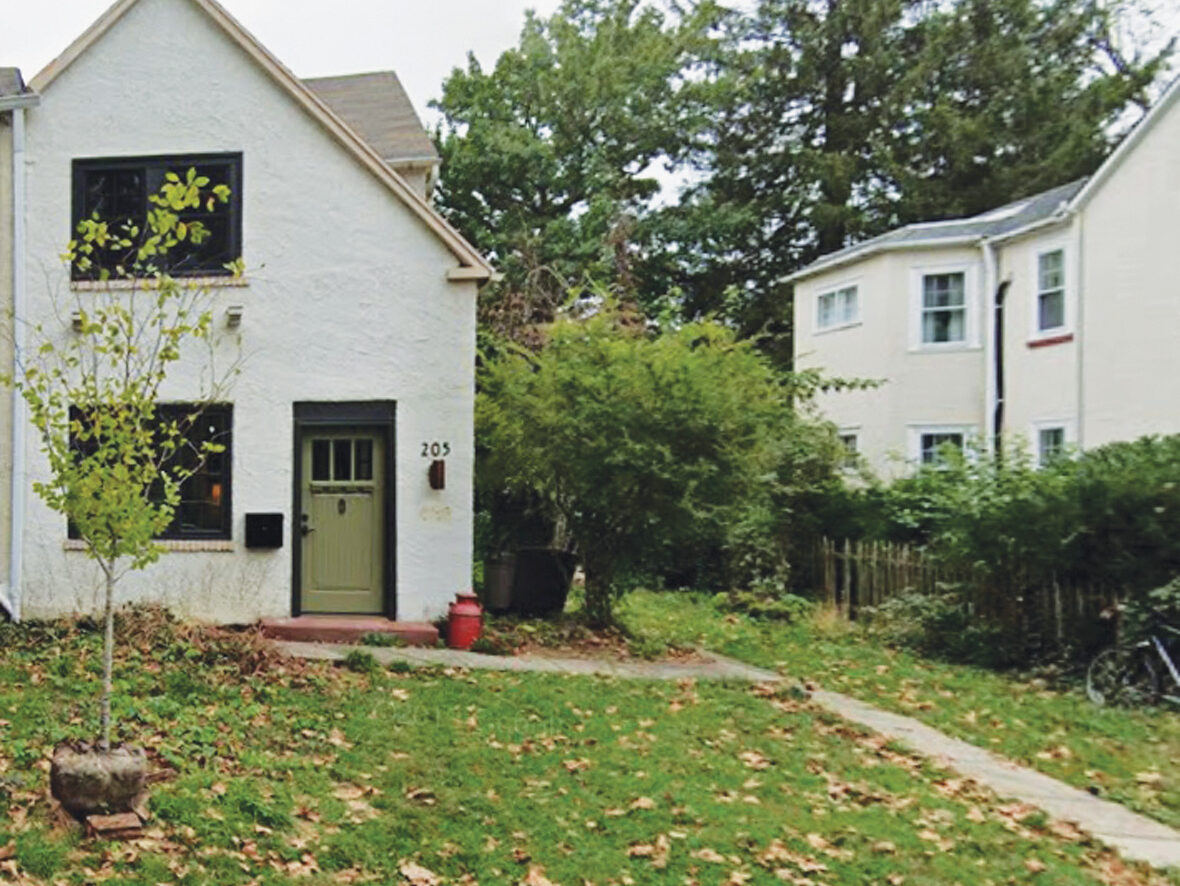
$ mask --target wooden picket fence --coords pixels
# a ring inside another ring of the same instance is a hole
[[[1029,658],[1068,649],[1087,649],[1110,640],[1117,623],[1108,617],[1121,598],[1115,589],[1069,580],[1034,581],[1019,574],[1011,576],[1003,587],[980,575],[952,571],[940,566],[922,549],[896,543],[822,538],[816,547],[812,569],[827,604],[846,618],[855,620],[861,608],[878,606],[905,593],[933,594],[953,585],[971,619],[1002,626]]]

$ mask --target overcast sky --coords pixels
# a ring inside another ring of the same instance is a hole
[[[516,44],[527,8],[546,15],[556,8],[560,0],[220,0],[221,4],[290,69],[302,77],[396,69],[421,116],[425,114],[428,101],[439,96],[442,82],[454,66],[463,66],[469,49],[489,68],[504,50]],[[0,66],[19,66],[27,82],[111,5],[112,0],[0,0],[4,9],[0,40]]]
[[[221,0],[222,4],[296,74],[304,77],[392,69],[398,72],[420,114],[428,120],[427,102],[441,93],[441,83],[453,67],[463,65],[469,49],[489,68],[501,52],[517,43],[526,8],[532,8],[544,15],[555,10],[560,0]],[[110,5],[111,0],[2,0],[4,25],[0,30],[0,66],[18,66],[28,81]],[[1151,36],[1157,40],[1180,29],[1180,0],[1144,0],[1155,11],[1158,23]]]

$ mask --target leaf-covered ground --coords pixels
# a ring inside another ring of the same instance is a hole
[[[1180,714],[1171,711],[1099,708],[1090,703],[1080,688],[1068,690],[983,669],[939,662],[881,646],[852,625],[823,617],[806,624],[791,625],[718,612],[706,595],[678,594],[672,606],[667,595],[638,592],[625,599],[624,615],[629,626],[638,634],[682,644],[701,645],[922,720],[946,732],[1180,828]]]
[[[281,666],[250,647],[190,634],[178,642],[157,629],[120,657],[122,732],[148,746],[164,779],[153,790],[154,821],[146,838],[129,844],[87,843],[49,823],[44,791],[48,755],[57,741],[91,733],[91,695],[99,645],[91,633],[0,629],[0,882],[87,884],[447,883],[464,884],[825,884],[1164,883],[1028,807],[1004,803],[775,689],[743,685],[669,684],[485,672],[356,672],[324,665]]]

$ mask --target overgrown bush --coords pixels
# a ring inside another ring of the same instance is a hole
[[[974,646],[990,644],[989,632],[1003,640],[1001,658],[1019,657],[1019,634],[1027,620],[1030,602],[1058,584],[1100,589],[1135,604],[1180,573],[1180,436],[1150,436],[1131,442],[1112,443],[1038,469],[1024,447],[1013,443],[996,456],[983,453],[949,454],[944,464],[924,467],[909,478],[833,494],[825,504],[831,534],[903,542],[922,546],[942,571],[963,583],[960,608],[951,596],[937,595],[925,600],[907,597],[878,612],[877,619],[895,620],[898,641],[975,659]],[[1104,633],[1097,626],[1065,641],[1083,653]],[[968,599],[974,606],[971,618],[959,623],[953,613],[964,610]],[[983,631],[966,643],[964,631]],[[910,636],[911,626],[924,636]]]
[[[782,376],[749,342],[738,341],[730,329],[709,321],[655,328],[619,311],[606,299],[578,317],[568,311],[547,329],[545,345],[537,352],[504,346],[482,363],[476,416],[479,448],[478,485],[484,503],[508,496],[531,503],[571,538],[586,572],[585,611],[592,622],[610,622],[613,599],[639,576],[661,573],[703,551],[748,576],[785,573],[793,494],[801,487],[834,477],[841,450],[832,430],[803,411],[819,379],[811,375]]]
[[[738,612],[757,618],[795,623],[804,620],[814,611],[815,605],[812,601],[791,593],[774,593],[761,588],[748,591],[738,591],[715,595],[716,606],[723,611]]]
[[[1011,636],[999,625],[973,617],[959,585],[943,586],[935,594],[913,591],[901,594],[876,606],[862,608],[859,614],[869,634],[887,645],[914,649],[929,655],[991,667],[1009,666],[1020,660],[1019,638]]]

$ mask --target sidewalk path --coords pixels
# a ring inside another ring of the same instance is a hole
[[[994,791],[997,795],[1037,806],[1056,819],[1072,822],[1129,858],[1163,868],[1180,866],[1180,832],[1110,801],[1103,800],[1026,767],[1019,766],[991,752],[949,736],[910,717],[882,710],[845,695],[821,690],[812,693],[812,701],[843,718],[898,741]],[[364,648],[382,665],[397,661],[420,665],[590,676],[595,675],[631,679],[668,680],[689,679],[767,682],[781,679],[778,674],[709,652],[705,661],[662,663],[550,658],[543,656],[492,656],[446,649],[359,647],[349,645],[293,642],[276,642],[276,646],[293,657],[340,661],[357,648]]]

